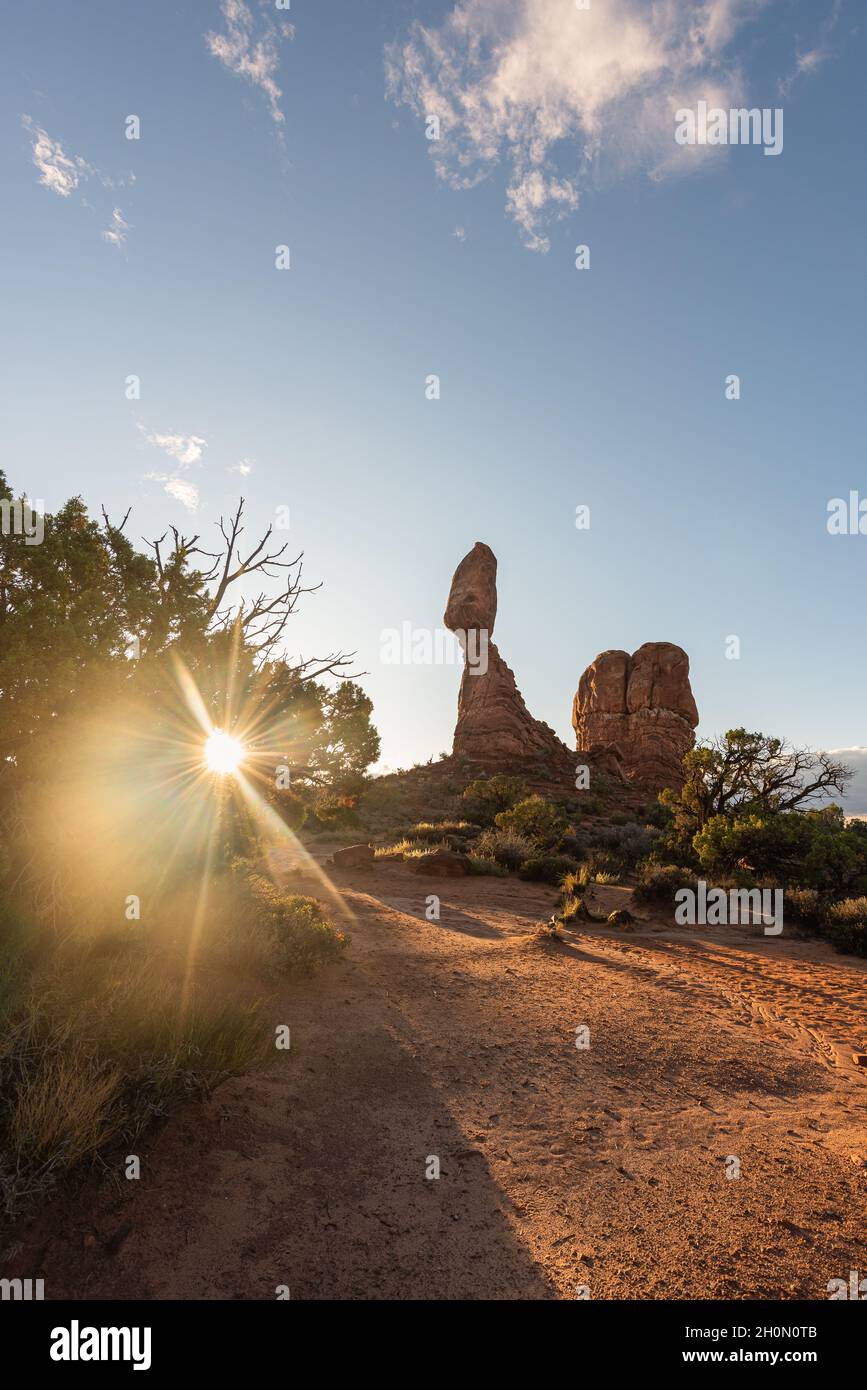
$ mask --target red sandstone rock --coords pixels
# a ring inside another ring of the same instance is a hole
[[[579,751],[592,752],[601,744],[616,744],[623,759],[624,770],[632,780],[660,790],[664,786],[679,787],[683,784],[682,757],[694,744],[694,729],[699,719],[689,680],[689,658],[681,648],[671,643],[646,643],[630,657],[625,651],[611,650],[601,653],[582,675],[573,704],[573,721]]]
[[[468,856],[449,850],[437,850],[417,858],[411,864],[412,872],[421,875],[427,875],[447,877],[465,876],[470,873],[470,862]]]
[[[465,653],[465,664],[460,690],[453,753],[490,767],[519,764],[523,761],[555,759],[561,765],[575,759],[549,726],[533,718],[527,709],[511,671],[490,638],[497,612],[496,558],[488,546],[478,541],[455,570],[444,620],[447,627],[461,635]]]
[[[372,867],[375,860],[375,850],[368,844],[358,844],[335,850],[329,861],[331,866],[341,868]]]

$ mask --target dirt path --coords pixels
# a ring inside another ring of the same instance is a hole
[[[554,903],[551,890],[507,879],[426,880],[393,863],[340,884],[355,921],[345,962],[281,992],[267,1007],[292,1030],[292,1046],[266,1074],[225,1084],[207,1108],[190,1105],[144,1147],[140,1182],[110,1176],[52,1207],[34,1227],[22,1257],[40,1265],[49,1297],[273,1299],[282,1284],[297,1298],[575,1298],[584,1287],[592,1298],[825,1298],[828,1280],[867,1268],[864,1222],[867,1169],[867,1078],[850,1057],[867,1043],[867,962],[835,955],[821,943],[663,929],[648,921],[628,935],[592,925],[557,945],[531,934]],[[441,921],[425,920],[426,895],[441,897]],[[440,1178],[425,1178],[430,1155],[440,1160]],[[589,1048],[575,1047],[578,1027],[589,1028]],[[625,890],[607,889],[601,897],[614,904]]]

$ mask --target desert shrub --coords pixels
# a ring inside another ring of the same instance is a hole
[[[355,796],[328,793],[319,797],[314,804],[312,821],[317,829],[328,830],[340,830],[344,828],[353,828],[361,824]],[[310,821],[307,828],[312,828]]]
[[[560,838],[554,847],[556,852],[570,856],[577,861],[583,859],[588,849],[590,837],[586,831],[570,827]]]
[[[346,935],[335,928],[317,899],[283,892],[262,875],[253,872],[246,874],[224,910],[224,952],[256,973],[271,976],[310,974],[318,967],[336,959],[348,943]]]
[[[415,849],[419,853],[426,852],[426,847],[422,847],[420,842],[412,841],[404,837],[399,840],[375,847],[375,858],[401,858]]]
[[[524,880],[545,882],[550,884],[559,885],[564,875],[574,868],[574,862],[566,856],[555,854],[546,854],[533,857],[525,861],[519,870],[519,877]]]
[[[480,875],[507,877],[509,871],[504,865],[491,858],[483,857],[477,854],[469,854],[468,859],[470,873]]]
[[[340,955],[347,938],[334,928],[317,900],[285,893],[241,863],[235,871],[223,870],[210,884],[204,912],[198,879],[160,892],[157,882],[141,884],[147,920],[118,923],[116,901],[108,911],[95,893],[92,917],[72,926],[65,916],[59,933],[50,924],[37,931],[6,907],[0,918],[0,1058],[0,1197],[6,1218],[17,1214],[78,1162],[119,1140],[128,1141],[178,1097],[205,1092],[227,1077],[248,1071],[273,1057],[273,1034],[252,1005],[252,991],[263,978],[306,973]]]
[[[645,808],[643,819],[645,823],[656,828],[664,831],[670,826],[673,819],[673,812],[670,806],[659,802],[653,802]]]
[[[620,872],[602,870],[594,873],[594,881],[599,884],[608,885],[619,884],[622,876]]]
[[[652,853],[657,842],[660,838],[660,831],[655,827],[647,825],[643,826],[631,821],[623,829],[621,836],[619,848],[631,867]]]
[[[861,956],[867,955],[867,897],[859,897],[846,899],[831,905],[828,910],[828,919],[823,931],[836,950]]]
[[[593,833],[590,840],[591,846],[612,851],[619,859],[623,866],[632,866],[649,855],[660,837],[660,832],[653,826],[642,826],[625,818],[622,823],[608,827],[598,827]]]
[[[785,811],[765,810],[713,816],[693,838],[693,848],[705,873],[717,879],[725,875],[736,875],[746,867],[762,882],[772,877],[782,883],[814,888],[831,896],[859,896],[867,891],[867,837],[859,827],[847,822],[839,807],[829,806],[821,809]]]
[[[499,774],[486,779],[478,779],[470,783],[463,792],[462,801],[462,808],[468,818],[483,826],[493,825],[497,814],[513,806],[526,796],[526,785],[522,778]]]
[[[287,789],[274,793],[272,797],[273,804],[280,817],[290,829],[297,832],[304,826],[308,815],[308,808],[301,796],[294,792]]]
[[[608,849],[592,848],[587,851],[582,866],[588,874],[588,879],[598,879],[600,874],[614,875],[619,877],[625,870],[625,862],[620,853]]]
[[[517,803],[509,809],[497,814],[495,823],[499,829],[513,831],[528,838],[541,848],[550,848],[559,840],[565,829],[565,817],[562,809],[538,795],[534,795]]]
[[[421,857],[434,851],[452,848],[446,840],[433,841],[403,837],[399,840],[375,849],[375,858],[395,858],[412,859]]]
[[[131,1140],[178,1096],[204,1093],[223,1080],[266,1062],[273,1054],[272,1038],[253,1007],[236,999],[222,999],[202,988],[187,989],[181,970],[169,973],[143,949],[100,955],[69,942],[30,979],[27,994],[3,1016],[0,1044],[0,1194],[4,1216],[16,1217],[28,1202],[48,1191],[62,1174],[117,1139]]]
[[[556,919],[565,926],[580,920],[585,920],[587,914],[583,899],[580,895],[569,894],[563,899]]]
[[[689,870],[674,864],[661,865],[650,862],[639,863],[637,870],[637,883],[633,893],[637,901],[673,903],[675,894],[681,887],[695,887],[695,875]]]
[[[428,822],[424,821],[416,824],[408,831],[408,837],[417,840],[430,840],[446,844],[451,848],[463,851],[468,841],[479,836],[479,826],[469,821],[454,821]]]
[[[580,896],[579,889],[584,886],[586,881],[582,882],[580,866],[577,870],[574,866],[564,873],[560,881],[561,901],[576,895]]]
[[[785,890],[784,910],[787,915],[809,927],[818,928],[827,920],[827,904],[817,890],[812,888],[794,888]]]
[[[479,837],[474,847],[476,854],[482,857],[493,859],[508,870],[516,870],[535,853],[535,846],[529,838],[510,829],[486,829]]]

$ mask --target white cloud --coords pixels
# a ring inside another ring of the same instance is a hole
[[[161,473],[150,472],[145,475],[146,479],[161,482],[166,493],[174,498],[190,511],[197,511],[199,504],[199,489],[187,480],[176,475],[169,475]]]
[[[794,67],[788,76],[778,81],[778,89],[782,95],[788,96],[800,77],[810,77],[831,58],[836,55],[828,44],[842,14],[842,0],[833,0],[830,9],[819,23],[817,42],[811,47],[797,53]]]
[[[102,235],[105,240],[112,244],[119,246],[125,242],[129,226],[125,220],[120,209],[116,207],[112,211],[111,226],[107,229],[103,230]]]
[[[93,179],[106,190],[130,186],[136,181],[132,173],[125,179],[115,180],[103,174],[81,156],[68,155],[59,141],[53,139],[27,115],[22,115],[22,124],[30,134],[33,162],[39,173],[39,183],[61,197],[68,198],[88,180]],[[119,246],[125,242],[129,227],[120,208],[115,207],[111,213],[109,226],[100,233],[107,243]],[[94,211],[82,190],[81,199],[84,206]]]
[[[174,459],[183,467],[188,467],[201,461],[202,454],[208,443],[204,438],[195,435],[148,433],[143,425],[139,424],[138,428],[145,437],[147,443],[161,449]]]
[[[841,798],[837,796],[831,798],[840,802],[849,815],[867,815],[867,746],[856,747],[829,750],[832,756],[853,770],[854,775],[847,787],[845,796]]]
[[[275,78],[279,68],[281,38],[294,38],[294,26],[285,22],[279,25],[261,5],[255,13],[244,0],[221,0],[220,8],[227,28],[224,34],[209,32],[204,36],[209,51],[230,71],[247,79],[261,90],[267,101],[272,121],[281,125],[285,118],[280,106],[282,91]]]
[[[591,177],[599,181],[641,169],[657,180],[686,172],[721,154],[716,147],[675,145],[675,111],[703,99],[726,108],[738,102],[743,84],[738,67],[727,51],[733,37],[763,6],[766,0],[608,0],[581,11],[567,0],[457,0],[450,14],[435,28],[414,20],[405,39],[386,48],[387,93],[398,103],[408,105],[419,118],[440,117],[441,140],[429,142],[437,174],[456,188],[471,188],[501,164],[508,170],[506,204],[528,247],[547,251],[546,224],[576,210],[582,184]]]
[[[797,56],[794,69],[788,76],[778,82],[778,89],[782,95],[788,96],[796,82],[801,77],[808,76],[817,71],[820,66],[832,56],[829,50],[822,48],[814,48]]]
[[[69,197],[78,187],[81,181],[95,171],[81,156],[68,156],[59,141],[52,139],[43,128],[35,126],[30,116],[24,115],[21,122],[30,133],[32,149],[32,160],[40,175],[39,182],[51,191],[62,197]]]
[[[242,477],[247,476],[253,471],[254,460],[244,457],[237,464],[229,466],[229,471],[239,473]]]

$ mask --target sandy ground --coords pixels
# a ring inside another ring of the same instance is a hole
[[[867,1075],[850,1058],[867,1044],[867,962],[836,955],[821,943],[720,929],[679,930],[647,919],[629,933],[592,925],[549,944],[532,932],[552,911],[554,891],[509,878],[425,879],[397,863],[339,879],[354,936],[345,961],[270,998],[265,1014],[291,1027],[292,1051],[278,1052],[270,1072],[226,1083],[205,1107],[191,1104],[142,1145],[142,1178],[134,1183],[111,1171],[57,1200],[32,1225],[20,1255],[21,1271],[44,1274],[47,1298],[273,1299],[284,1285],[295,1299],[826,1298],[827,1281],[867,1267],[864,1237],[867,1184]],[[599,907],[625,904],[628,889],[597,889]],[[441,921],[424,918],[428,893],[441,897]],[[578,1027],[589,1027],[590,1048],[575,1047]],[[425,1178],[431,1155],[439,1159],[440,1178]]]

